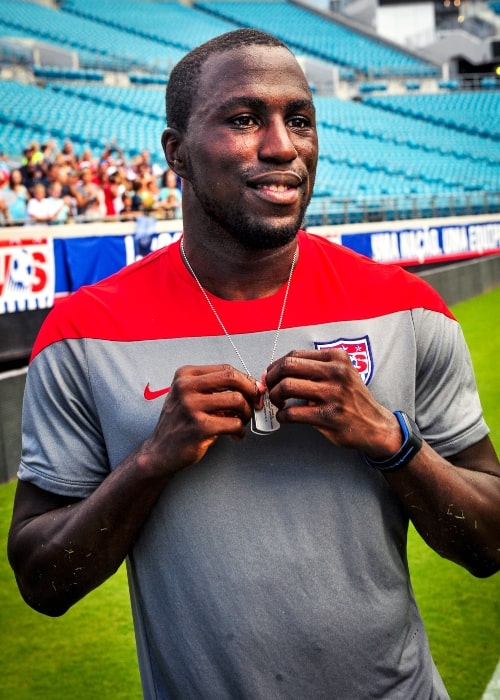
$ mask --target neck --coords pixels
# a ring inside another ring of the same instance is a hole
[[[183,240],[185,254],[194,273],[203,287],[212,294],[226,300],[247,300],[261,298],[275,294],[288,280],[293,259],[297,246],[297,238],[280,248],[255,251],[249,251],[235,244],[230,246],[214,244],[212,239],[208,244],[204,241],[193,241],[189,235],[185,234]]]

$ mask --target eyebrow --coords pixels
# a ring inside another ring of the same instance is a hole
[[[229,98],[220,104],[217,111],[225,111],[240,107],[245,107],[254,110],[259,110],[267,107],[267,102],[258,97],[244,96],[235,96]],[[291,112],[306,109],[315,112],[315,108],[311,99],[297,99],[295,100],[290,100],[286,105],[287,112]]]

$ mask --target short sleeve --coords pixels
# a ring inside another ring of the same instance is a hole
[[[28,481],[45,490],[72,497],[86,497],[100,484],[110,471],[103,437],[94,403],[86,365],[85,339],[72,339],[56,342],[48,346],[33,359],[28,372],[23,405],[22,453],[18,476],[22,480]]]
[[[413,310],[417,345],[416,408],[416,420],[425,438],[433,448],[443,456],[448,457],[461,451],[481,440],[489,432],[484,420],[470,355],[461,327],[456,320],[439,312],[422,309]]]

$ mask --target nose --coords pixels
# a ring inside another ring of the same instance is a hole
[[[259,151],[259,156],[262,160],[280,162],[289,162],[296,158],[298,154],[294,144],[291,138],[291,134],[282,118],[276,117],[271,120],[262,131],[262,136]]]

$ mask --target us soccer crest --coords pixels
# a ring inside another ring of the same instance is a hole
[[[314,342],[315,348],[320,350],[330,348],[339,348],[347,352],[353,365],[360,375],[364,384],[368,385],[372,377],[373,371],[373,366],[372,353],[368,335],[358,338],[340,338],[335,340],[323,342]]]

